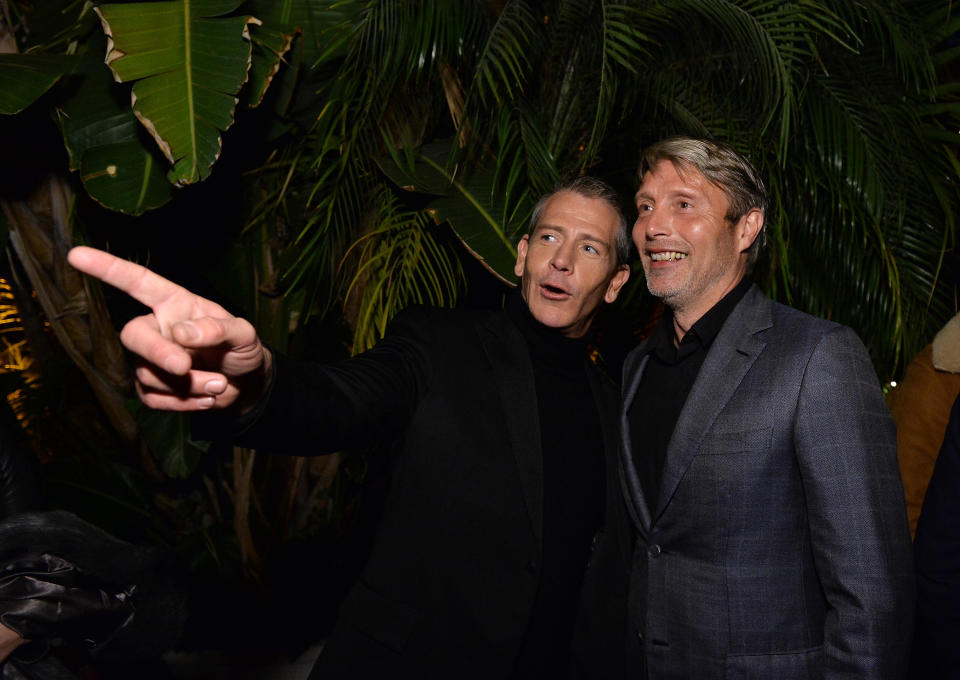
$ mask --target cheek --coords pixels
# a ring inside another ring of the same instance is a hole
[[[531,281],[529,276],[522,278],[519,288],[521,293],[522,298],[529,304],[532,298],[531,294],[531,290],[533,285]]]
[[[699,218],[685,223],[680,231],[683,239],[702,250],[711,248],[716,249],[719,243],[732,234],[723,223],[712,219]]]

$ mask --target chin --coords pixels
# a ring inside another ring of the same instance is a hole
[[[566,315],[554,313],[550,310],[546,311],[542,310],[531,310],[532,315],[540,324],[554,329],[561,330],[569,326],[573,322]]]

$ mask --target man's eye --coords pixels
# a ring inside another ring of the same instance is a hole
[[[542,234],[540,237],[541,240],[546,241],[552,241],[556,240],[556,236],[552,234]]]
[[[585,245],[584,248],[585,251],[592,254],[599,254],[599,252],[596,247],[595,247],[591,245]]]
[[[649,204],[640,204],[638,207],[638,211],[642,213],[652,211],[653,207]]]
[[[693,207],[691,203],[687,201],[681,201],[680,200],[679,205],[682,209],[688,209]]]

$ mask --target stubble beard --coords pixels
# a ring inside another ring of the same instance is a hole
[[[659,299],[671,309],[675,309],[674,302],[681,302],[684,295],[690,287],[692,280],[691,275],[681,281],[660,281],[659,279],[664,278],[656,273],[651,273],[652,266],[644,266],[644,271],[646,286],[651,295]]]
[[[659,299],[675,313],[681,312],[688,306],[696,303],[697,299],[707,291],[713,282],[719,281],[725,277],[730,268],[729,263],[725,262],[719,262],[719,266],[715,270],[708,272],[692,272],[684,279],[675,283],[665,282],[658,282],[655,275],[651,277],[645,270],[646,285],[651,294]]]

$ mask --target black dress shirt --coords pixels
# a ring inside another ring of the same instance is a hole
[[[693,325],[680,342],[676,343],[672,312],[667,309],[654,331],[647,348],[650,355],[640,384],[628,414],[635,463],[649,510],[655,511],[667,449],[680,414],[711,345],[731,312],[753,283],[745,278]]]

